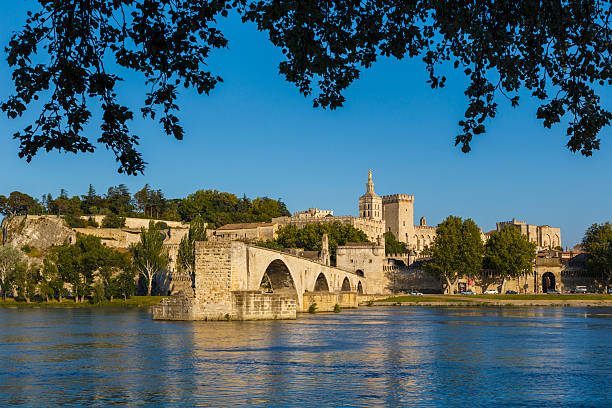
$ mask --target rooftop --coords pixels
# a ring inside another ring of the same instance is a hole
[[[254,229],[260,227],[268,227],[276,225],[273,223],[237,223],[235,224],[227,224],[220,227],[216,230],[231,230],[250,229]]]

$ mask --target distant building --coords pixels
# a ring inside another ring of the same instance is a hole
[[[561,233],[560,228],[556,228],[545,225],[540,226],[527,224],[523,221],[518,221],[514,217],[512,221],[497,222],[497,231],[498,231],[507,226],[513,226],[519,228],[522,234],[526,236],[530,242],[536,243],[538,250],[551,249],[555,249],[561,246]]]
[[[315,219],[331,216],[333,216],[333,210],[321,210],[318,208],[309,208],[308,210],[304,211],[302,211],[294,212],[293,217],[296,218],[317,218]]]
[[[278,223],[240,223],[238,224],[227,224],[215,230],[211,230],[207,231],[208,238],[214,240],[222,240],[229,241],[234,240],[257,241],[263,241],[275,239],[278,228]]]

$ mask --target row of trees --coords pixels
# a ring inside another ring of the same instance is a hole
[[[233,194],[210,190],[200,190],[181,199],[167,199],[162,190],[151,188],[148,184],[132,195],[126,185],[122,184],[108,188],[105,194],[99,195],[91,184],[86,195],[69,196],[63,188],[58,197],[54,199],[51,194],[44,194],[40,201],[22,192],[15,191],[6,196],[0,194],[0,214],[11,216],[29,214],[51,214],[62,215],[75,220],[82,215],[102,215],[124,217],[140,217],[189,222],[197,218],[202,218],[213,228],[229,223],[246,222],[268,222],[275,217],[291,215],[283,202],[265,197],[250,199],[245,196],[239,198]]]
[[[501,288],[503,293],[507,279],[519,278],[524,275],[531,272],[533,263],[536,253],[536,244],[529,241],[516,227],[508,226],[497,232],[493,232],[485,245],[482,241],[479,228],[473,220],[450,216],[438,225],[436,238],[426,253],[432,258],[424,264],[425,270],[443,281],[449,293],[454,293],[457,280],[462,277],[479,280],[484,282],[492,278],[501,279]]]
[[[167,251],[163,244],[164,237],[159,224],[151,221],[148,228],[142,228],[140,241],[127,252],[118,251],[102,244],[100,238],[87,235],[78,235],[75,243],[53,247],[41,263],[29,261],[22,251],[9,245],[0,246],[0,291],[3,298],[16,294],[18,298],[30,302],[36,293],[46,301],[56,299],[60,301],[68,295],[73,296],[76,302],[82,302],[89,298],[96,302],[117,297],[128,298],[136,292],[136,279],[138,275],[148,295],[151,295],[153,284],[160,272],[165,270],[169,260]]]

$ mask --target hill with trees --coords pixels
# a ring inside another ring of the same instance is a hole
[[[258,222],[270,222],[272,218],[290,215],[284,202],[266,197],[257,197],[251,200],[244,195],[241,199],[234,194],[215,190],[200,190],[183,198],[167,198],[161,189],[153,189],[147,184],[140,190],[132,194],[126,185],[120,184],[108,188],[105,194],[99,194],[91,184],[86,194],[69,196],[66,190],[62,189],[57,197],[53,197],[51,193],[45,194],[39,200],[23,192],[14,191],[7,195],[0,195],[0,214],[7,216],[34,214],[52,214],[66,217],[67,221],[78,223],[77,218],[83,215],[107,215],[115,224],[120,223],[119,217],[134,217],[189,222],[196,218],[201,218],[213,228],[229,223]]]

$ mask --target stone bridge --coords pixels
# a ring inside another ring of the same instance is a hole
[[[349,271],[325,265],[319,262],[282,252],[254,246],[238,241],[224,242],[216,241],[196,242],[196,259],[193,296],[177,296],[166,300],[154,309],[154,319],[193,320],[205,320],[238,319],[238,320],[295,318],[297,312],[306,311],[311,303],[316,303],[320,310],[330,310],[335,304],[346,307],[357,307],[357,294],[380,293],[374,279]]]

